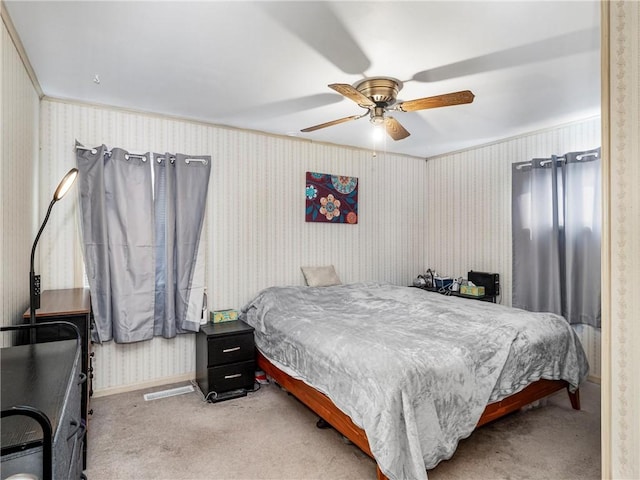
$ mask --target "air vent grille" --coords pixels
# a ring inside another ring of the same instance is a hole
[[[151,393],[144,394],[144,400],[147,401],[159,399],[193,392],[194,390],[193,386],[190,385],[188,386],[179,387]]]

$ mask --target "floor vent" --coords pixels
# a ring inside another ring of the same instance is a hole
[[[194,387],[190,385],[151,393],[144,394],[144,400],[147,401],[179,395],[194,392]]]

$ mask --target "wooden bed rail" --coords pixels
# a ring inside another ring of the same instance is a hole
[[[373,458],[366,436],[363,430],[357,426],[352,422],[351,418],[338,409],[327,396],[311,387],[302,381],[294,378],[283,372],[273,365],[262,355],[258,351],[257,356],[257,362],[259,367],[278,384],[297,398],[346,437],[368,455]]]
[[[533,402],[565,388],[566,388],[569,395],[572,408],[578,410],[580,409],[579,392],[577,389],[575,393],[570,392],[568,382],[561,380],[551,380],[541,379],[531,384],[520,391],[500,401],[487,405],[476,427],[478,427],[490,422],[519,409]]]
[[[273,364],[257,350],[257,363],[260,368],[277,383],[317,414],[374,460],[365,432],[352,422],[351,418],[337,408],[327,396],[300,380],[293,378],[273,365]],[[488,405],[478,422],[477,427],[484,425],[535,401],[543,398],[566,387],[573,409],[580,410],[579,391],[570,392],[568,382],[561,380],[547,380],[543,379],[531,384],[521,391],[502,400]],[[388,480],[388,479],[376,464],[377,480]]]

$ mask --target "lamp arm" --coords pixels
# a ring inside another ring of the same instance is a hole
[[[30,261],[30,324],[35,325],[35,310],[40,307],[39,302],[39,284],[37,289],[35,284],[37,283],[34,268],[34,260],[36,247],[39,239],[48,221],[53,205],[57,202],[54,198],[50,203],[44,220],[36,236],[32,247]]]
[[[36,247],[40,237],[47,223],[52,209],[54,204],[55,204],[56,200],[52,200],[49,205],[48,209],[42,224],[36,236],[32,247],[30,261],[30,271],[33,272],[34,270],[34,260]]]
[[[36,322],[36,315],[35,311],[40,307],[40,279],[39,275],[35,275],[34,268],[34,260],[36,247],[39,239],[46,225],[53,207],[55,203],[63,197],[68,191],[75,181],[79,172],[77,168],[72,168],[63,178],[54,192],[53,198],[49,205],[47,212],[33,243],[30,259],[30,325],[33,326]],[[35,328],[30,328],[30,343],[35,343]]]

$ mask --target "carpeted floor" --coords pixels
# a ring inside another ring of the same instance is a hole
[[[199,391],[172,397],[149,401],[143,399],[143,393],[176,387],[172,385],[164,387],[92,399],[93,416],[90,421],[88,439],[88,467],[85,472],[90,480],[137,479],[350,479],[376,479],[375,463],[354,446],[345,443],[337,431],[316,429],[317,416],[277,386],[267,385],[246,397],[213,404],[204,402]],[[478,429],[468,438],[461,441],[454,456],[428,472],[429,480],[490,479],[600,479],[600,387],[587,382],[581,389],[582,411],[572,411],[566,391],[559,392],[535,407],[518,412]]]

